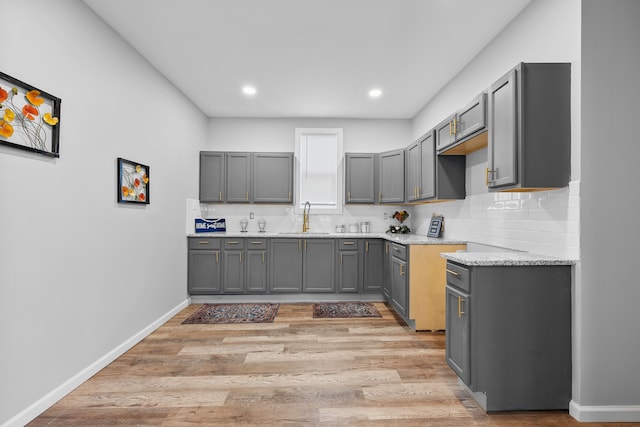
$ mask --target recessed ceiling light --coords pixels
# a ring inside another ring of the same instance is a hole
[[[372,98],[377,98],[381,96],[382,95],[382,91],[380,89],[376,88],[369,90],[369,96]]]
[[[242,89],[242,91],[245,95],[252,96],[256,94],[257,92],[256,88],[252,86],[244,86]]]

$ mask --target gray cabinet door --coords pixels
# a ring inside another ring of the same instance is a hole
[[[363,280],[363,291],[374,291],[379,292],[383,290],[385,277],[384,261],[385,257],[384,242],[378,239],[367,239],[364,243]]]
[[[347,153],[345,156],[345,197],[346,203],[367,203],[371,204],[375,203],[375,183],[376,155],[368,153]]]
[[[292,203],[293,179],[293,153],[253,153],[253,202],[258,203]]]
[[[302,269],[303,265],[302,252],[302,240],[298,239],[271,239],[269,249],[270,258],[269,263],[270,290],[273,292],[302,292]]]
[[[225,170],[225,154],[218,152],[200,152],[200,157],[199,196],[199,200],[203,202],[224,202],[225,180],[226,173]]]
[[[379,188],[378,203],[404,203],[405,193],[404,194],[405,174],[405,151],[401,149],[380,154],[379,169],[380,180],[379,181]]]
[[[246,253],[246,278],[245,287],[247,292],[258,292],[263,293],[267,291],[267,250],[248,250]]]
[[[407,315],[408,299],[407,262],[401,260],[395,257],[392,257],[391,266],[392,267],[391,274],[391,282],[392,286],[391,293],[391,302],[394,309],[403,317]]]
[[[224,293],[244,293],[244,250],[223,250],[223,289]]]
[[[469,295],[461,291],[450,286],[446,286],[446,362],[467,385],[471,385],[470,366],[470,349],[469,308],[470,306]]]
[[[513,70],[492,85],[489,90],[489,122],[488,145],[488,160],[487,183],[490,188],[503,186],[517,183],[518,164],[517,159],[518,152],[517,141],[517,105],[516,70]]]
[[[418,141],[406,148],[406,195],[405,197],[407,201],[415,201],[419,199],[419,190],[421,179],[421,165],[420,167],[421,160],[420,145]]]
[[[422,137],[418,143],[419,151],[419,165],[420,173],[418,179],[418,183],[417,200],[422,200],[432,198],[437,196],[436,192],[435,149],[435,133],[432,130]]]
[[[333,292],[335,288],[335,243],[334,239],[306,239],[303,243],[304,248],[303,289],[306,292]]]
[[[359,251],[340,250],[338,253],[338,292],[358,292],[359,288]]]
[[[456,132],[457,130],[456,139],[457,141],[461,141],[470,136],[478,132],[483,131],[486,127],[486,94],[482,93],[471,101],[470,103],[457,113]]]
[[[438,152],[442,151],[452,145],[456,142],[456,135],[454,131],[454,123],[456,119],[456,114],[453,114],[437,125],[435,129],[436,135],[436,148]]]
[[[188,290],[190,294],[213,294],[221,292],[221,275],[220,250],[188,250]]]
[[[251,157],[250,153],[226,153],[226,194],[225,201],[235,203],[249,203],[251,195],[250,181],[251,163]]]
[[[386,302],[391,303],[392,281],[392,256],[390,248],[390,244],[387,240],[384,243],[384,271],[383,294]]]

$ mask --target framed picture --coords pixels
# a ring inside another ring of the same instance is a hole
[[[59,137],[61,100],[54,96],[10,76],[0,72],[0,144],[53,157],[59,157]]]
[[[117,158],[117,195],[118,203],[125,203],[150,204],[150,168],[146,165],[121,158]]]
[[[442,230],[442,226],[444,218],[441,216],[436,216],[431,218],[431,221],[427,235],[429,237],[433,237],[437,238],[440,237]]]

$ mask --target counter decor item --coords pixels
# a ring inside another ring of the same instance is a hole
[[[427,235],[429,237],[440,238],[444,227],[444,216],[432,216],[429,228]]]
[[[248,220],[245,218],[244,218],[240,221],[241,231],[242,232],[247,232]]]
[[[150,186],[149,177],[150,167],[146,165],[121,158],[117,158],[117,199],[118,203],[125,203],[150,204]]]
[[[345,228],[344,224],[339,224],[341,225],[336,225],[336,233],[343,233],[345,232]]]
[[[370,231],[370,225],[371,225],[369,221],[364,221],[360,223],[360,231],[363,233],[369,233]]]
[[[224,218],[215,219],[211,219],[195,218],[195,232],[198,233],[224,232],[226,232],[226,222]]]
[[[51,157],[59,157],[59,127],[61,99],[47,93],[10,76],[0,72],[0,143],[17,148],[34,152]]]
[[[401,225],[390,225],[387,231],[389,233],[406,234],[410,233],[410,228],[407,226],[401,224],[409,217],[409,213],[405,210],[399,211],[394,212],[391,216],[392,218],[397,220]]]
[[[359,225],[358,223],[354,223],[349,225],[349,232],[352,233],[358,233],[359,231]]]
[[[266,228],[266,221],[262,218],[258,220],[259,233],[260,232],[265,232]]]

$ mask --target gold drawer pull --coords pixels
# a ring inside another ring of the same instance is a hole
[[[460,276],[460,273],[453,271],[449,269],[446,269],[446,272],[451,274],[457,277],[458,276]]]
[[[204,244],[208,244],[211,242],[209,241],[200,241],[197,243],[202,245]]]
[[[239,244],[239,242],[237,241],[229,241],[226,243],[234,245]]]
[[[344,245],[353,245],[356,243],[354,242],[343,242]]]
[[[466,302],[465,301],[464,299],[459,296],[458,297],[458,318],[462,318],[462,317],[465,313],[462,309],[462,303]]]
[[[264,242],[256,241],[252,241],[251,244],[261,244]]]

